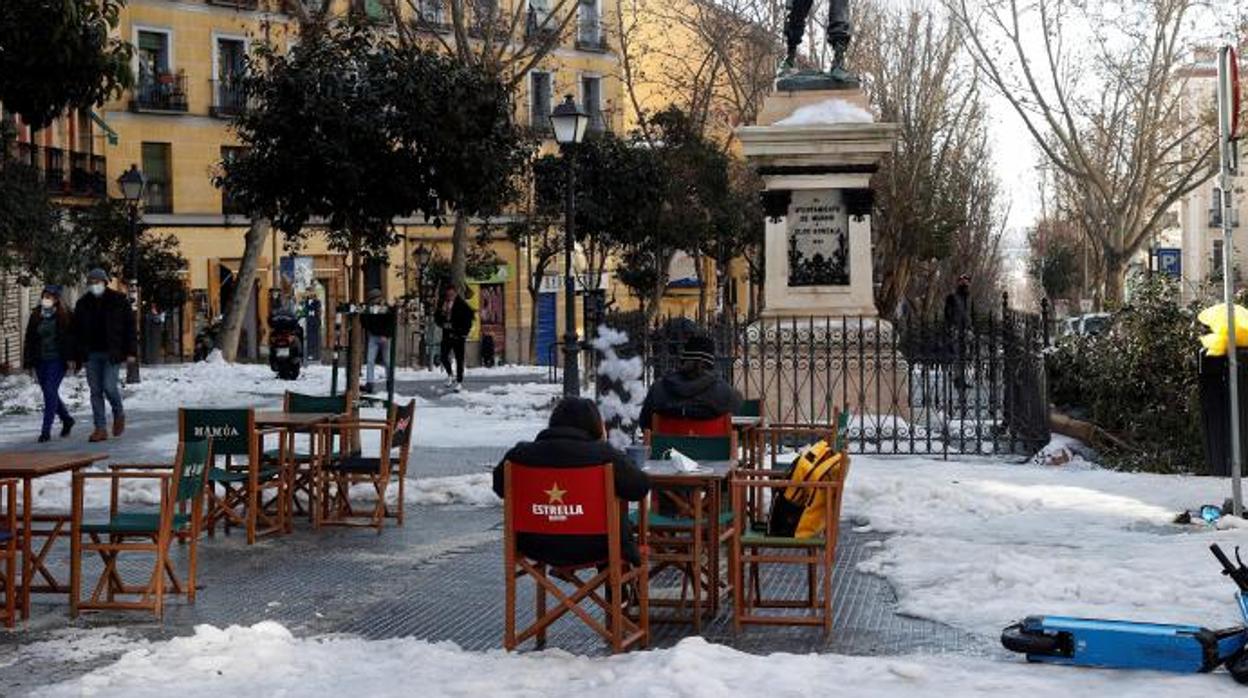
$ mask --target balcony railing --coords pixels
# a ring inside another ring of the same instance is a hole
[[[1223,208],[1210,208],[1208,212],[1208,227],[1218,229],[1222,227]],[[1240,222],[1239,209],[1231,208],[1230,225],[1231,228],[1240,228]]]
[[[596,19],[579,19],[575,45],[578,50],[600,52],[604,52],[609,49],[606,38],[606,28],[602,22]]]
[[[26,142],[18,142],[13,145],[13,159],[32,168],[38,168],[42,165],[41,152],[39,146]]]
[[[106,161],[104,156],[78,152],[70,152],[70,189],[75,195],[95,197],[103,197],[107,194],[106,179]]]
[[[217,118],[230,118],[241,114],[246,107],[246,97],[240,80],[236,78],[231,78],[224,80],[211,80],[212,88],[213,102],[210,108],[210,115]]]
[[[548,39],[557,35],[559,30],[557,22],[553,20],[549,11],[530,7],[528,11],[525,26],[526,38]]]
[[[45,156],[44,179],[47,190],[52,193],[61,193],[67,190],[66,174],[64,166],[64,150],[54,147],[45,147],[44,152]]]
[[[175,73],[160,73],[153,76],[145,76],[141,78],[135,88],[131,106],[132,111],[152,111],[185,113],[188,109],[186,85],[186,76],[184,72]]]
[[[172,191],[168,183],[162,179],[154,179],[149,176],[144,192],[145,210],[150,213],[172,213]]]

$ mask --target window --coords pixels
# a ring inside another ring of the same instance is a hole
[[[244,40],[236,38],[216,38],[215,75],[213,82],[213,101],[211,112],[213,116],[231,116],[240,114],[245,103],[241,80],[245,72],[245,64],[246,46]]]
[[[174,72],[172,64],[171,33],[155,29],[138,29],[136,33],[137,57],[137,81],[132,108],[143,110],[186,111],[185,76]]]
[[[230,194],[227,190],[222,189],[222,213],[225,215],[246,215],[247,212],[238,203],[234,201]],[[232,162],[246,154],[248,148],[240,146],[221,146],[220,151],[221,161],[224,163]]]
[[[417,6],[420,17],[421,24],[433,27],[441,27],[444,23],[444,12],[442,0],[420,0]]]
[[[603,114],[601,100],[601,78],[597,76],[583,76],[581,82],[583,106],[590,117],[588,130],[601,132],[605,129],[605,120]]]
[[[367,258],[364,264],[364,273],[366,294],[373,289],[384,289],[384,278],[387,260],[383,258]]]
[[[169,34],[164,32],[145,30],[138,30],[138,48],[139,76],[140,82],[157,80],[161,74],[167,74],[171,72],[171,65],[169,47]]]
[[[578,48],[595,49],[602,48],[602,29],[597,0],[581,0],[578,4],[578,25],[577,40]]]
[[[159,143],[143,142],[141,147],[142,151],[142,161],[141,168],[146,178],[145,206],[148,213],[169,213],[173,212],[172,197],[171,145],[167,143]]]
[[[550,73],[534,71],[530,75],[530,125],[535,131],[546,132],[551,129],[549,117],[552,110],[552,82]]]
[[[546,34],[557,31],[556,23],[550,21],[550,0],[529,0],[526,27],[527,34],[531,36],[539,33]]]
[[[381,22],[388,20],[389,16],[386,7],[381,0],[354,0],[353,5],[354,11],[372,21]]]
[[[1221,279],[1223,263],[1223,240],[1215,239],[1212,242],[1212,254],[1211,275]]]

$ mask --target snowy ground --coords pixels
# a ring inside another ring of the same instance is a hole
[[[74,681],[36,691],[33,695],[51,698],[87,696],[139,698],[166,696],[176,684],[179,696],[331,696],[348,694],[377,698],[421,696],[575,696],[634,697],[811,696],[816,695],[889,696],[1110,695],[1169,697],[1201,689],[1236,690],[1228,676],[1179,677],[1154,674],[1071,669],[956,657],[851,657],[835,655],[752,655],[689,637],[672,649],[638,652],[604,659],[573,656],[557,650],[526,654],[466,652],[449,643],[434,644],[412,639],[371,642],[345,637],[298,639],[277,623],[263,622],[249,628],[200,626],[192,636],[134,649],[112,665]]]
[[[1192,623],[1215,628],[1239,623],[1232,588],[1208,552],[1210,542],[1248,547],[1248,528],[1174,525],[1177,512],[1223,502],[1230,486],[1220,479],[1116,473],[1091,466],[1079,446],[1059,439],[1038,459],[1022,464],[980,459],[944,461],[923,458],[854,456],[843,512],[855,529],[889,534],[860,570],[886,578],[897,591],[901,611],[990,637],[1021,616],[1040,613]],[[474,653],[413,639],[371,642],[349,637],[297,638],[279,625],[264,623],[251,627],[199,628],[194,636],[157,643],[141,642],[118,661],[68,683],[43,689],[35,695],[138,696],[164,694],[174,680],[185,695],[337,695],[347,690],[370,696],[410,695],[412,686],[423,686],[422,695],[571,695],[589,691],[606,696],[716,696],[734,694],[810,695],[834,686],[851,695],[974,695],[1023,691],[1051,695],[1105,691],[1120,695],[1168,695],[1234,689],[1227,675],[1179,677],[1033,666],[1013,658],[930,657],[754,656],[692,638],[674,648],[607,659],[574,657],[557,651],[508,656],[500,652]],[[560,388],[535,380],[481,387],[456,396],[419,401],[416,447],[504,446],[535,435]],[[129,410],[168,410],[176,404],[254,404],[272,407],[288,384],[273,380],[266,367],[206,365],[150,370],[128,400]],[[497,506],[485,471],[440,478],[413,475],[408,484],[408,503],[429,506],[452,504]],[[96,628],[23,646],[21,652],[56,662],[115,651],[124,638]],[[0,449],[29,436],[31,415],[0,416]],[[0,383],[5,408],[39,404],[19,378]],[[171,455],[175,437],[162,433],[137,445],[154,459]],[[317,367],[292,388],[308,392],[327,392],[328,372]],[[67,483],[48,478],[38,494],[41,501],[68,502]],[[151,502],[152,492],[137,489],[125,497],[132,502]],[[435,373],[413,372],[399,381],[438,380]]]

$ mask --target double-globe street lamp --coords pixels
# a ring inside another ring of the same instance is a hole
[[[135,163],[117,179],[128,208],[130,241],[127,275],[127,288],[134,318],[136,345],[142,341],[140,291],[138,279],[138,234],[139,208],[146,186],[146,179]],[[139,358],[137,350],[133,360],[127,362],[126,380],[128,384],[140,383]]]
[[[576,284],[573,266],[573,255],[575,240],[574,220],[575,216],[575,178],[574,153],[571,147],[582,142],[590,120],[589,115],[579,108],[570,93],[552,112],[550,117],[556,141],[560,147],[566,168],[565,195],[565,237],[564,244],[565,300],[564,371],[563,396],[576,396],[580,395],[578,360],[579,348],[577,335],[575,306]]]

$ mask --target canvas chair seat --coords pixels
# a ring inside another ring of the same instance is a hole
[[[154,534],[158,532],[160,515],[156,513],[127,513],[123,512],[111,517],[107,523],[84,523],[80,529],[85,533],[91,533],[115,535],[119,534],[132,535]],[[190,514],[175,513],[172,522],[173,530],[178,531],[186,530],[190,523]]]
[[[751,533],[742,535],[740,541],[742,546],[750,547],[803,548],[807,547],[812,548],[822,547],[826,540],[823,536],[804,538],[770,536],[763,534]]]
[[[288,454],[291,459],[298,462],[305,462],[310,461],[315,457],[309,450],[297,449]],[[268,460],[275,460],[281,457],[281,449],[268,449],[263,452],[264,459]]]
[[[210,482],[221,483],[236,483],[248,481],[249,475],[248,471],[236,470],[228,470],[220,468],[213,468],[210,472],[208,478]],[[271,479],[278,475],[280,468],[266,467],[259,470],[259,480],[263,481]]]

